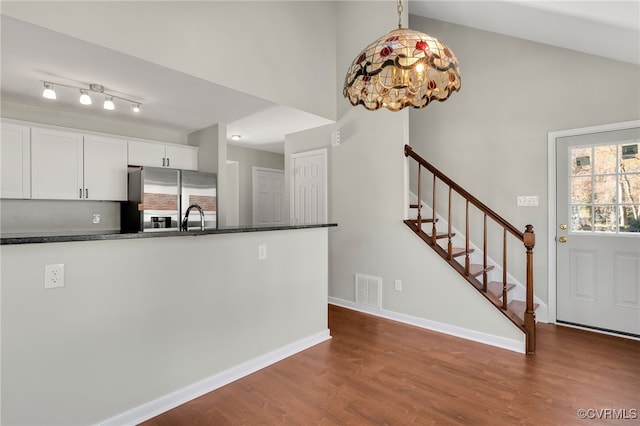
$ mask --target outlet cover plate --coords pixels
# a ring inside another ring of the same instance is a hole
[[[64,280],[64,264],[49,264],[45,266],[45,278],[44,285],[45,289],[50,289],[55,288],[64,287],[65,283]]]

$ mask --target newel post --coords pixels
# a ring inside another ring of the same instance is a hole
[[[529,353],[535,353],[536,348],[535,317],[534,305],[533,268],[533,249],[535,245],[535,235],[532,225],[526,225],[523,241],[526,249],[526,308],[524,317],[525,327],[527,331],[526,352]]]

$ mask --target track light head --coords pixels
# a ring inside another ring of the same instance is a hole
[[[132,111],[136,113],[140,112],[141,104],[132,104]]]
[[[81,95],[79,99],[79,102],[83,105],[90,105],[92,104],[92,100],[88,93],[88,91],[84,90],[80,90]]]
[[[105,99],[103,106],[104,109],[107,110],[114,110],[115,108],[115,106],[113,102],[113,98],[109,96],[108,95]]]
[[[44,90],[42,94],[43,97],[48,99],[55,100],[56,98],[56,93],[53,88],[53,85],[47,82],[44,82]]]

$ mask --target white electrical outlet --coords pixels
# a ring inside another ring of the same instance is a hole
[[[101,219],[100,214],[98,213],[94,213],[92,218],[93,224],[99,224]]]
[[[267,257],[267,248],[266,244],[259,244],[258,247],[258,259],[261,260],[265,260]]]
[[[44,285],[45,289],[49,289],[53,288],[64,287],[64,264],[50,264],[45,266],[45,278]]]
[[[394,289],[399,292],[403,291],[402,290],[402,281],[397,279],[394,282]]]

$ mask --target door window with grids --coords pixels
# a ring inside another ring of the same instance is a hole
[[[638,153],[639,141],[592,146],[575,146],[570,148],[570,216],[571,232],[582,233],[613,233],[618,234],[640,232],[640,157]]]

